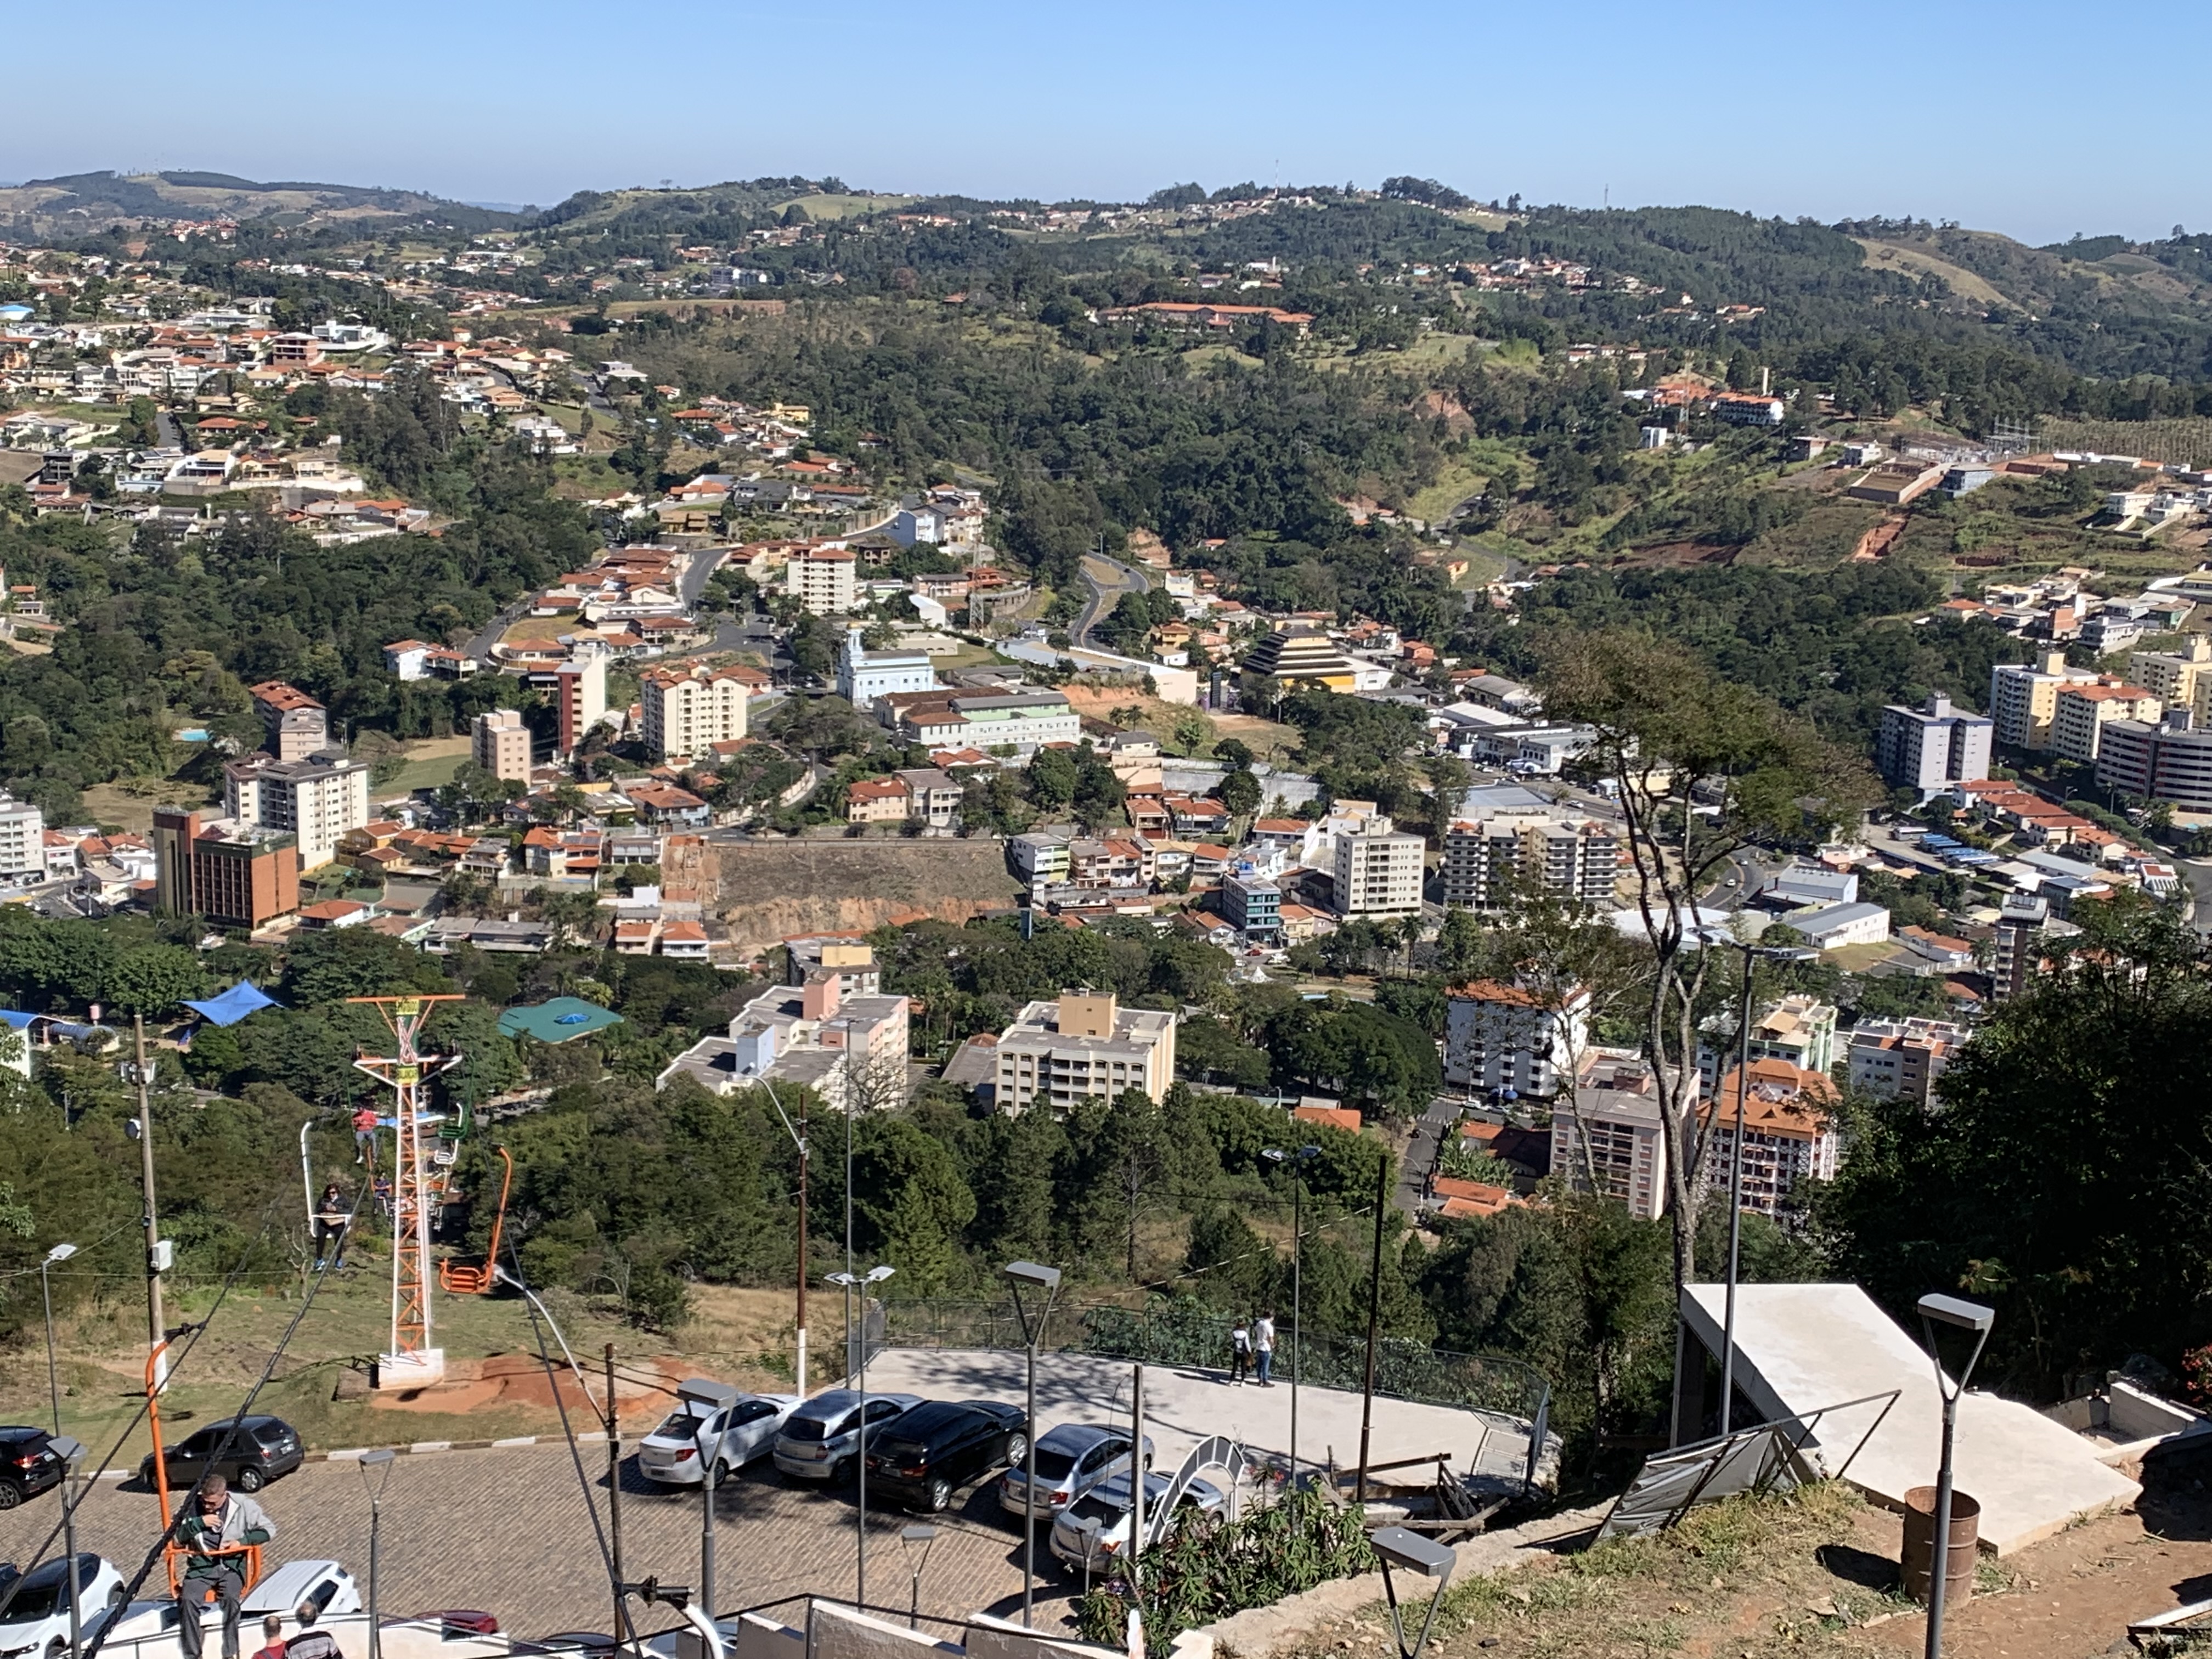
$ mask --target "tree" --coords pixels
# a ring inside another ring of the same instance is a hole
[[[1547,644],[1541,678],[1548,715],[1590,724],[1597,733],[1589,763],[1615,782],[1626,831],[1639,918],[1652,963],[1643,1008],[1644,1046],[1654,1069],[1666,1150],[1677,1289],[1696,1279],[1695,1204],[1709,1135],[1695,1121],[1698,1020],[1712,953],[1698,948],[1697,900],[1729,857],[1753,840],[1798,844],[1880,797],[1864,763],[1838,750],[1759,691],[1729,681],[1682,646],[1626,629],[1561,635]]]
[[[1230,771],[1214,792],[1224,808],[1237,819],[1245,818],[1257,811],[1263,799],[1262,787],[1251,771],[1240,769]]]
[[[174,945],[149,945],[127,951],[117,960],[107,979],[107,997],[118,1007],[134,1015],[157,1017],[174,1012],[185,997],[199,994],[205,987],[205,975],[192,952]]]

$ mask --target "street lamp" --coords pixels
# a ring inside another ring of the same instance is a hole
[[[368,1577],[368,1659],[381,1659],[378,1595],[380,1560],[380,1502],[396,1458],[392,1449],[384,1448],[365,1451],[358,1461],[364,1483],[371,1498],[372,1512]],[[371,1470],[378,1472],[372,1480]]]
[[[1262,1157],[1289,1167],[1294,1177],[1293,1269],[1293,1301],[1291,1344],[1290,1440],[1289,1448],[1291,1490],[1297,1490],[1298,1431],[1299,1375],[1302,1366],[1301,1335],[1302,1301],[1302,1202],[1305,1182],[1304,1166],[1322,1155],[1319,1145],[1308,1145],[1293,1152],[1279,1149],[1263,1149]]]
[[[1009,1283],[1027,1349],[1027,1443],[1025,1449],[1024,1626],[1032,1624],[1036,1519],[1036,1370],[1039,1343],[1047,1325],[1062,1275],[1059,1269],[1021,1260],[1002,1269]],[[1022,1293],[1026,1285],[1033,1294],[1042,1291],[1042,1304],[1033,1321]],[[1132,1468],[1141,1471],[1141,1449],[1133,1444],[1131,1455]]]
[[[719,1431],[709,1432],[722,1413],[732,1408],[741,1396],[736,1388],[708,1379],[694,1377],[680,1383],[677,1390],[678,1400],[696,1408],[694,1414],[702,1419],[700,1446],[702,1502],[701,1546],[701,1585],[698,1603],[711,1620],[715,1596],[714,1463],[719,1461]]]
[[[1932,1544],[1931,1573],[1924,1659],[1940,1659],[1948,1566],[1948,1538],[1953,1500],[1954,1449],[1957,1403],[1985,1346],[1996,1315],[1991,1308],[1940,1292],[1923,1296],[1917,1304],[1927,1346],[1936,1367],[1936,1383],[1942,1407],[1941,1448]],[[1954,1387],[1947,1387],[1935,1328],[1940,1324],[1973,1333],[1974,1348]]]
[[[919,1585],[939,1529],[931,1524],[910,1524],[902,1528],[900,1535],[902,1549],[907,1555],[910,1569],[910,1600],[909,1628],[918,1630]],[[918,1544],[923,1547],[918,1559],[913,1555],[912,1547]]]
[[[860,1321],[856,1366],[859,1401],[854,1458],[856,1475],[856,1607],[865,1609],[867,1426],[866,1368],[869,1354],[867,1334],[867,1289],[891,1277],[896,1269],[888,1265],[878,1265],[864,1274],[841,1273],[828,1275],[829,1282],[839,1284],[847,1292],[848,1308],[857,1291]],[[852,1352],[851,1323],[848,1313],[848,1360]]]
[[[1401,1527],[1381,1528],[1370,1535],[1370,1542],[1380,1561],[1391,1615],[1393,1632],[1400,1659],[1418,1659],[1428,1638],[1456,1560],[1455,1551],[1434,1540]],[[1436,1580],[1426,1617],[1412,1649],[1405,1646],[1402,1618],[1391,1572],[1392,1566]]]
[[[68,1260],[77,1253],[78,1247],[70,1243],[61,1243],[52,1246],[46,1255],[40,1267],[44,1309],[51,1395],[55,1435],[61,1434],[61,1419],[54,1332],[48,1271],[53,1264]]]
[[[79,1475],[85,1447],[74,1438],[57,1434],[50,1439],[50,1449],[64,1461],[64,1471],[63,1523],[67,1576],[70,1659],[78,1659],[82,1650],[81,1589],[74,1526],[74,1513],[80,1495]]]

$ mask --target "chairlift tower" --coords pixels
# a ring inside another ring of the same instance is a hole
[[[428,1080],[459,1063],[460,1054],[424,1056],[416,1048],[416,1037],[437,1003],[464,1000],[455,994],[349,998],[349,1001],[374,1006],[395,1038],[396,1054],[384,1057],[361,1056],[352,1064],[393,1091],[395,1133],[392,1186],[393,1242],[391,1347],[379,1357],[375,1384],[379,1390],[422,1387],[443,1380],[443,1351],[434,1346],[431,1294],[430,1221],[434,1198],[444,1191],[442,1171],[434,1171],[426,1155],[422,1088]]]

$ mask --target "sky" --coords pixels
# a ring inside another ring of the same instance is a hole
[[[1375,184],[1394,173],[1437,178],[1475,197],[1585,205],[1695,203],[1784,216],[1946,218],[2040,244],[2079,232],[2143,239],[2212,228],[2212,137],[2189,76],[2168,82],[2146,65],[2208,62],[2212,4],[2146,0],[2127,8],[2124,43],[2089,9],[2027,0],[2002,9],[1930,0],[1895,11],[1729,0],[1309,3],[1234,7],[815,0],[801,4],[386,0],[374,9],[235,1],[214,21],[143,0],[104,0],[97,32],[118,50],[88,58],[82,9],[7,0],[10,119],[0,137],[0,179],[157,167],[421,189],[458,199],[549,205],[576,190],[798,174],[888,191],[1130,200],[1171,182]],[[112,69],[118,88],[88,103],[88,89]]]

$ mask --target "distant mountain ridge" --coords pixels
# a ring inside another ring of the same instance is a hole
[[[219,172],[185,170],[126,173],[106,170],[27,180],[13,187],[0,187],[0,230],[15,236],[55,237],[94,233],[122,222],[145,219],[185,221],[224,218],[304,224],[339,220],[432,220],[465,228],[483,228],[514,222],[515,216],[410,190],[296,180],[258,181]]]

